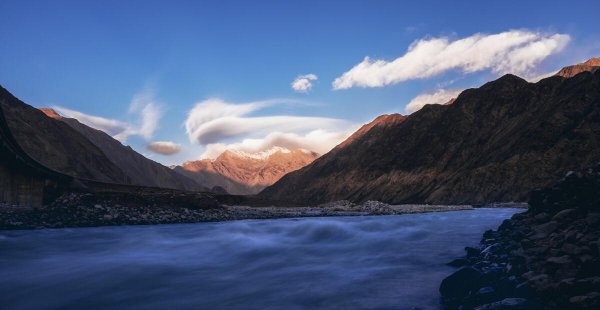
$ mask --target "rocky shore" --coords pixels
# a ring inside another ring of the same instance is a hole
[[[592,168],[579,172],[569,172],[556,186],[532,193],[529,203],[531,207],[527,212],[514,215],[510,220],[506,220],[496,231],[486,231],[478,248],[466,248],[466,256],[448,263],[460,269],[441,282],[440,290],[445,309],[600,309],[600,164]]]
[[[171,191],[147,193],[70,193],[62,196],[50,205],[39,208],[30,208],[6,206],[0,206],[0,229],[25,229],[124,225],[186,223],[248,219],[260,219],[294,217],[339,216],[383,215],[413,213],[451,211],[473,209],[468,205],[447,206],[443,205],[391,205],[371,200],[361,204],[344,201],[309,207],[287,206],[259,206],[227,205],[231,198],[203,193],[179,193]],[[261,201],[258,205],[266,203]]]

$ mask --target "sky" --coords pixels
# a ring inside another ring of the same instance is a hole
[[[600,55],[600,19],[591,13],[600,10],[599,1],[418,1],[410,3],[399,1],[53,1],[0,0],[0,84],[23,101],[36,107],[52,107],[61,114],[102,130],[151,159],[169,165],[202,158],[214,158],[227,149],[249,152],[265,151],[272,147],[304,148],[324,154],[363,124],[382,114],[394,113],[411,114],[426,104],[441,104],[456,96],[464,89],[477,87],[510,72],[533,82],[562,68]]]

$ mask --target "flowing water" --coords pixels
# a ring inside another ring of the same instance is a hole
[[[337,217],[237,221],[216,223],[39,230],[35,231],[0,231],[0,309],[91,309],[96,308],[193,309],[296,309],[309,308],[344,309],[365,308],[410,309],[416,305],[424,309],[439,309],[438,288],[441,280],[454,270],[444,264],[464,254],[463,247],[477,245],[484,230],[495,228],[519,209],[476,209],[471,211],[462,211],[391,216]]]

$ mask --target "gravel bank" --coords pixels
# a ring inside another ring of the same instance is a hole
[[[5,206],[0,208],[0,229],[23,229],[125,225],[183,223],[218,221],[296,217],[386,215],[464,210],[473,209],[468,205],[447,206],[443,205],[390,205],[374,201],[370,201],[360,204],[354,204],[347,201],[343,201],[310,207],[279,207],[271,206],[259,207],[222,205],[213,197],[207,194],[181,195],[165,192],[166,193],[142,194],[85,194],[73,193],[64,195],[51,205],[40,208],[29,208]]]

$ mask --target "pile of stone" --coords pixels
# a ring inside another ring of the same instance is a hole
[[[460,269],[442,282],[440,289],[445,307],[451,309],[600,309],[600,165],[577,173],[568,173],[566,177],[554,187],[534,192],[530,200],[531,207],[526,213],[517,214],[502,224],[497,231],[486,231],[479,248],[466,248],[466,256],[455,260],[449,264]]]

